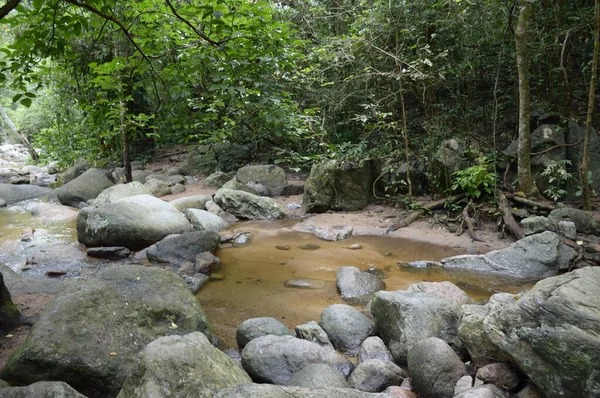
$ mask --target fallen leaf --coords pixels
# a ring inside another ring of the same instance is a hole
[[[110,356],[117,356],[117,353],[115,352],[110,352]]]

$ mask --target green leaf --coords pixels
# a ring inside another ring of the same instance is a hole
[[[44,0],[33,0],[33,6],[35,10],[40,10],[43,4]]]
[[[33,101],[29,98],[25,98],[21,100],[21,104],[27,108],[29,108],[31,106],[32,102]]]
[[[16,95],[12,98],[12,102],[15,103],[19,101],[19,99],[24,95],[22,94],[18,94]]]

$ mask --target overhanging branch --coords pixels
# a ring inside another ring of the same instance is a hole
[[[18,6],[21,1],[22,0],[8,0],[4,6],[0,7],[0,19],[4,18],[9,13],[15,8]]]

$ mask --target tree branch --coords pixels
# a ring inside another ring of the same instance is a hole
[[[190,28],[200,37],[207,42],[213,46],[218,47],[220,43],[213,40],[203,32],[199,30],[192,24],[187,20],[180,15],[176,10],[170,0],[165,0],[165,1],[175,17],[177,18]]]
[[[4,6],[0,7],[0,19],[1,19],[8,15],[12,10],[18,6],[21,1],[22,0],[8,0]]]

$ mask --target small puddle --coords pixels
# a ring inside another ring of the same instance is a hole
[[[211,280],[197,295],[210,321],[216,335],[223,339],[226,346],[236,347],[235,332],[240,323],[249,318],[258,317],[273,317],[280,320],[293,330],[295,326],[311,320],[319,320],[321,312],[329,305],[343,302],[337,292],[335,284],[337,268],[349,265],[365,270],[372,267],[382,270],[385,275],[386,291],[406,290],[410,284],[422,281],[450,281],[460,286],[475,300],[484,300],[497,291],[517,292],[529,287],[507,285],[499,278],[481,277],[470,274],[449,273],[445,270],[436,268],[420,269],[403,269],[396,263],[423,260],[436,261],[446,257],[464,253],[451,248],[384,236],[354,236],[347,240],[336,242],[329,242],[316,239],[312,234],[290,231],[290,221],[270,223],[247,223],[236,228],[234,232],[249,232],[252,236],[250,243],[240,247],[223,248],[216,253],[223,263],[218,271],[219,280]],[[313,290],[284,287],[284,283],[292,279],[311,279],[325,282],[324,288]],[[348,249],[352,245],[361,245],[362,249],[354,250]],[[299,247],[314,247],[310,251]]]

